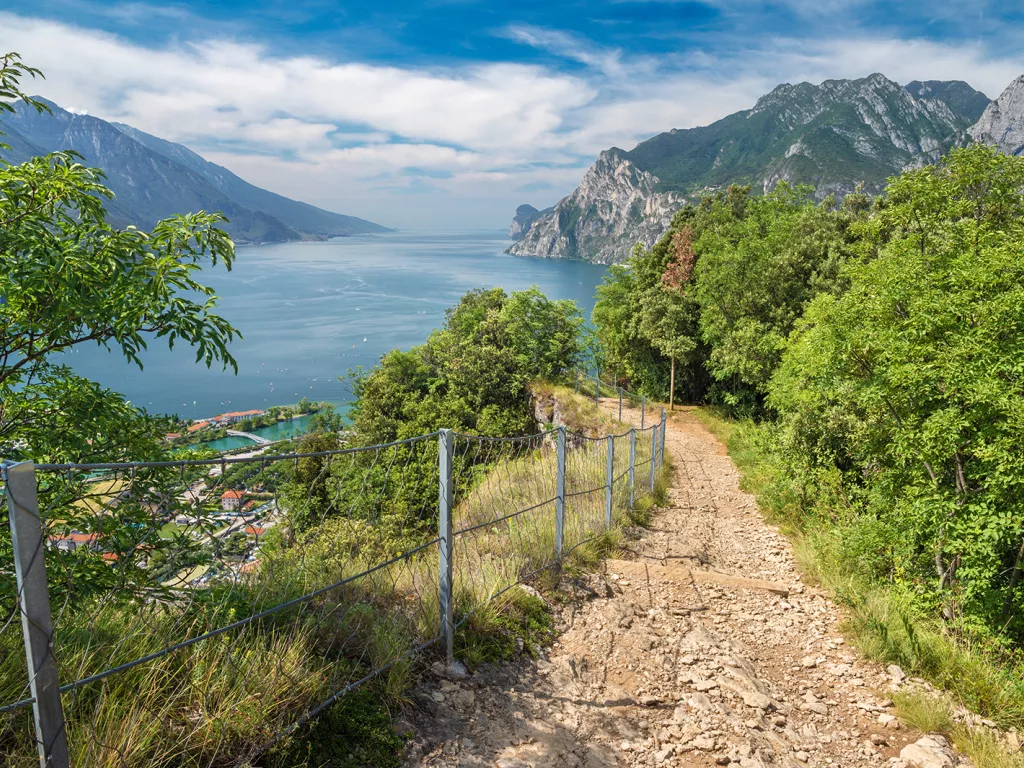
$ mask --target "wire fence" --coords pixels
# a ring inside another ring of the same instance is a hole
[[[244,766],[288,745],[281,742],[342,695],[374,678],[395,695],[403,691],[416,663],[430,649],[451,661],[455,636],[479,608],[546,569],[557,569],[569,553],[621,523],[638,497],[653,492],[656,468],[663,461],[664,422],[596,439],[561,428],[527,437],[495,439],[443,431],[390,444],[313,453],[105,465],[43,465],[4,463],[0,524],[0,764],[14,766]]]
[[[600,403],[601,398],[618,400],[618,419],[622,420],[624,408],[640,410],[641,429],[645,428],[650,424],[654,424],[660,418],[660,414],[651,412],[650,404],[645,396],[632,392],[617,381],[608,381],[603,378],[600,369],[596,370],[592,373],[575,368],[569,375],[569,380],[577,394],[583,394],[593,397],[596,403]]]

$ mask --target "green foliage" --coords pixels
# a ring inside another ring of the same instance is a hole
[[[402,765],[401,754],[403,739],[394,732],[387,702],[371,684],[346,694],[328,708],[312,722],[261,761],[266,768],[398,768]]]
[[[314,432],[337,433],[343,430],[345,426],[344,419],[336,410],[334,405],[330,404],[323,404],[313,415],[310,419],[309,426],[309,431]]]
[[[735,406],[760,407],[767,381],[777,366],[789,334],[807,303],[820,292],[837,291],[839,266],[855,253],[857,238],[854,225],[867,211],[863,195],[851,195],[838,209],[830,199],[815,205],[808,189],[779,185],[768,196],[752,196],[748,187],[733,187],[678,212],[666,234],[650,250],[637,249],[626,266],[613,267],[600,288],[593,316],[598,336],[608,351],[608,364],[639,392],[661,398],[667,391],[672,359],[677,363],[676,393],[693,402],[711,396]]]
[[[161,457],[165,447],[160,437],[170,424],[130,406],[121,396],[74,374],[56,358],[80,344],[93,343],[115,349],[139,365],[149,339],[165,339],[170,346],[179,341],[196,347],[197,361],[235,366],[227,345],[239,334],[215,312],[216,296],[196,278],[204,262],[230,267],[234,256],[231,240],[217,225],[225,220],[218,214],[199,213],[177,216],[158,223],[151,232],[115,228],[108,224],[104,204],[110,197],[99,170],[83,167],[74,153],[57,152],[13,166],[0,160],[0,409],[0,447],[9,459],[28,455],[38,461],[115,461]],[[43,110],[19,89],[19,79],[38,72],[21,64],[15,53],[0,58],[0,98],[24,100]],[[0,100],[0,115],[12,107]]]
[[[697,241],[696,300],[700,310],[700,334],[710,350],[706,365],[711,375],[726,387],[732,402],[745,398],[754,402],[760,397],[784,350],[787,337],[808,301],[819,293],[835,290],[838,267],[850,257],[852,239],[849,231],[851,218],[844,210],[836,210],[829,199],[820,205],[811,204],[809,190],[780,184],[768,195],[747,199],[739,216],[716,210],[715,223],[704,230]]]
[[[455,655],[472,669],[486,663],[493,663],[512,659],[522,652],[536,658],[538,650],[551,642],[554,636],[552,615],[550,609],[543,599],[520,588],[515,588],[505,593],[502,597],[476,608],[456,635]]]
[[[848,263],[843,275],[850,285],[842,296],[820,295],[810,306],[773,381],[771,403],[781,413],[781,449],[810,480],[825,472],[836,471],[851,502],[851,526],[869,539],[851,545],[865,551],[878,547],[872,570],[911,591],[952,618],[1018,639],[1024,638],[1024,585],[1021,578],[1024,529],[1024,260],[1024,161],[979,146],[955,152],[938,167],[909,172],[891,183],[886,201],[864,227],[872,258]]]
[[[357,444],[385,443],[446,428],[492,436],[520,435],[533,431],[528,384],[539,378],[555,379],[578,362],[581,352],[582,321],[573,301],[550,301],[534,288],[508,295],[500,289],[477,290],[467,293],[456,307],[448,311],[444,327],[431,333],[425,343],[406,352],[396,350],[387,354],[370,373],[355,378],[356,401],[350,414]]]
[[[104,205],[110,197],[100,170],[83,167],[74,153],[56,152],[15,166],[0,160],[0,454],[9,459],[30,458],[38,462],[108,462],[167,459],[168,446],[163,437],[173,422],[135,408],[119,394],[75,374],[58,356],[88,342],[116,350],[141,367],[141,355],[151,339],[164,339],[171,346],[180,341],[196,348],[196,361],[235,367],[227,346],[239,334],[227,321],[215,314],[216,296],[197,277],[205,262],[230,268],[234,255],[232,240],[217,226],[225,219],[218,214],[199,213],[172,217],[157,224],[151,232],[110,226]],[[111,514],[99,516],[83,499],[95,485],[75,477],[40,489],[45,504],[62,529],[102,535],[109,552],[119,555],[119,577],[94,553],[75,552],[75,597],[107,589],[120,577],[125,594],[146,588],[149,577],[143,565],[149,551],[157,562],[172,545],[155,534],[153,508],[171,511],[174,479],[158,471],[141,473],[135,486],[118,489],[124,496]],[[0,57],[0,99],[24,99],[39,110],[46,108],[20,91],[19,80],[39,72],[22,64],[16,53]],[[9,546],[8,525],[0,519],[0,556]],[[181,557],[195,559],[204,557],[182,540]],[[0,100],[0,116],[12,106]]]

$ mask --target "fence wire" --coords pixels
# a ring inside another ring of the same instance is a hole
[[[610,381],[599,372],[595,374],[574,369],[569,375],[569,381],[577,393],[594,399],[596,403],[605,402],[618,403],[619,409],[618,416],[621,421],[630,409],[642,411],[641,429],[660,422],[660,409],[655,409],[644,396],[631,391],[619,380]]]
[[[438,520],[439,442],[435,433],[398,443],[357,449],[146,464],[36,466],[35,479],[42,536],[28,569],[44,569],[54,627],[47,640],[61,685],[65,736],[74,766],[248,766],[270,750],[287,749],[287,737],[344,693],[375,677],[393,694],[401,694],[419,654],[442,639]],[[556,431],[507,440],[453,434],[453,599],[457,629],[490,600],[558,563],[555,515],[558,487]],[[565,555],[623,521],[633,495],[650,489],[654,427],[600,439],[566,432],[563,551]],[[7,520],[8,488],[0,507],[0,764],[14,766],[39,765],[32,695],[23,643],[22,618],[31,596],[19,593]],[[630,444],[635,440],[635,464],[630,472]]]

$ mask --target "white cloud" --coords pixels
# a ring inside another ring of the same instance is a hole
[[[557,68],[513,63],[475,63],[443,68],[385,66],[301,56],[281,57],[264,47],[219,38],[147,48],[108,33],[0,12],[0,49],[19,51],[27,62],[44,70],[48,79],[33,86],[52,100],[189,145],[255,183],[310,202],[394,225],[446,215],[446,220],[500,225],[521,198],[520,188],[548,190],[529,202],[546,206],[571,190],[598,151],[612,145],[628,148],[659,131],[703,125],[751,105],[777,83],[865,76],[877,70],[901,82],[917,79],[964,79],[994,97],[1024,69],[1024,60],[994,54],[977,44],[947,44],[866,34],[853,28],[844,36],[801,39],[710,36],[674,55],[646,56],[603,47],[562,31],[514,24],[498,34],[573,63],[571,74]],[[424,186],[444,191],[444,200],[423,192],[414,207],[397,209],[381,189],[403,187],[413,192]],[[828,0],[829,7],[847,8],[857,0]],[[749,0],[717,0],[735,10]],[[803,0],[787,0],[797,10]]]
[[[215,135],[222,139],[246,139],[254,122],[269,123],[283,114],[303,122],[357,126],[416,140],[438,141],[476,148],[528,145],[560,127],[563,111],[585,104],[596,96],[584,80],[525,65],[500,63],[434,71],[326,61],[308,57],[277,58],[260,46],[215,40],[150,50],[106,34],[52,22],[0,14],[4,42],[49,74],[48,95],[59,103],[71,100],[92,102],[94,114],[105,114],[173,139],[194,139]]]

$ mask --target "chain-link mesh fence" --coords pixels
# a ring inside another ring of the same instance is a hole
[[[26,541],[9,534],[7,504],[35,509],[36,547],[22,560],[28,572],[42,574],[43,601],[52,609],[52,628],[43,635],[55,677],[61,682],[57,723],[75,766],[247,766],[346,692],[374,677],[395,696],[404,689],[417,655],[443,639],[439,487],[443,500],[444,442],[435,433],[388,445],[288,455],[263,454],[210,460],[108,465],[41,465],[34,468],[35,499],[16,499],[20,485],[5,483],[0,553],[0,762],[13,766],[38,765],[37,740],[54,731],[34,698],[55,700],[29,682],[22,619],[35,620],[41,598],[24,590],[25,573],[16,576],[12,564]],[[548,567],[621,520],[634,494],[649,491],[657,426],[597,439],[562,430],[506,440],[450,433],[452,590],[456,629],[489,601]],[[562,541],[557,542],[559,493],[563,503]],[[564,474],[558,474],[558,442],[564,443]]]

